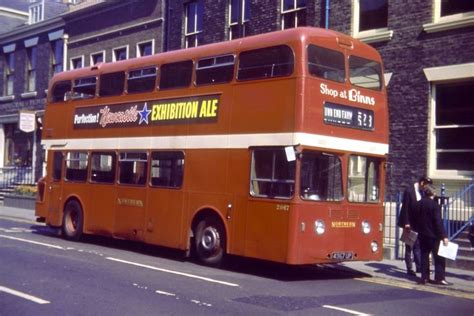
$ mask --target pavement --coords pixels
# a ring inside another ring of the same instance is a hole
[[[380,261],[362,262],[364,261],[345,262],[336,264],[328,265],[328,268],[334,268],[351,273],[355,273],[360,275],[359,279],[363,281],[419,290],[466,298],[474,300],[474,271],[469,270],[457,269],[448,267],[446,270],[446,280],[451,284],[446,286],[436,285],[432,284],[422,285],[418,283],[420,275],[416,277],[407,275],[404,261],[395,259],[384,259]],[[28,222],[37,224],[34,210],[10,207],[4,206],[0,204],[0,218],[9,219],[17,221]]]

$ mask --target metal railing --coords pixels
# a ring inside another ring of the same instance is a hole
[[[456,239],[462,231],[463,231],[470,225],[474,225],[474,182],[470,183],[449,197],[445,195],[445,188],[443,184],[441,187],[440,197],[439,201],[441,205],[443,221],[447,233],[450,240]],[[384,249],[392,249],[395,259],[403,259],[405,248],[403,244],[399,239],[401,235],[402,229],[397,226],[397,222],[401,207],[403,193],[399,192],[394,195],[386,197],[384,204],[385,211],[384,232]]]
[[[19,185],[34,185],[35,181],[33,173],[33,167],[4,167],[0,169],[0,189],[4,189],[13,187]]]
[[[474,222],[474,181],[461,189],[450,197],[447,197],[444,203],[442,203],[443,218],[446,231],[450,240],[456,239],[461,232]],[[443,198],[444,191],[442,186],[441,198]]]

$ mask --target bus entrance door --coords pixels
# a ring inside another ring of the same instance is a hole
[[[53,163],[48,165],[49,167],[47,180],[46,187],[48,193],[47,195],[47,211],[48,209],[47,224],[54,226],[60,226],[62,222],[62,180],[63,153],[59,151],[48,151],[48,157],[49,161],[53,161]]]

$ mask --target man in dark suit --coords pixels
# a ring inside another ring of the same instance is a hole
[[[416,220],[416,216],[417,202],[421,200],[423,188],[427,185],[432,184],[432,180],[425,176],[419,178],[418,182],[415,183],[407,188],[403,195],[402,205],[398,220],[398,226],[406,230],[413,230],[417,233]],[[407,275],[416,276],[416,274],[413,268],[413,263],[414,261],[417,273],[421,272],[421,256],[419,240],[417,239],[412,247],[406,244],[405,245],[405,261],[407,269]]]
[[[424,188],[423,198],[418,203],[417,215],[416,218],[417,222],[416,226],[418,230],[418,238],[420,242],[421,256],[421,283],[424,284],[429,281],[430,268],[429,256],[431,252],[434,261],[435,271],[435,279],[433,283],[443,285],[450,285],[445,279],[445,258],[438,256],[438,251],[441,241],[446,247],[448,244],[448,238],[443,226],[441,215],[441,209],[439,204],[434,199],[435,192],[433,186],[429,185]]]

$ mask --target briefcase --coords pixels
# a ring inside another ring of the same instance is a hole
[[[402,234],[400,238],[400,240],[411,247],[413,247],[413,246],[417,239],[418,235],[418,233],[412,230],[410,230],[404,229]]]

